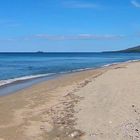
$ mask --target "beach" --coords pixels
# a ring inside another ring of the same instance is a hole
[[[133,140],[140,140],[140,68],[140,62],[127,62],[97,69],[89,70],[63,75],[54,79],[34,85],[29,88],[25,89],[9,95],[0,97],[0,140],[74,140]]]

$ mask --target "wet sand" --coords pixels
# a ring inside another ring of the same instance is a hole
[[[124,63],[112,66],[106,68],[102,68],[95,70],[89,70],[65,75],[52,80],[47,81],[23,90],[14,94],[6,96],[0,98],[0,140],[74,140],[94,140],[92,139],[101,140],[135,140],[140,139],[140,88],[140,62],[134,62],[132,63]]]

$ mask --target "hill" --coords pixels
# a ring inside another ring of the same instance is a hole
[[[136,52],[140,52],[140,45],[135,47],[134,47],[123,50],[122,50],[116,52],[122,52],[131,53],[132,51],[132,53]]]
[[[134,47],[122,50],[116,51],[106,51],[109,53],[113,53],[111,52],[116,53],[140,53],[140,45],[135,47]]]

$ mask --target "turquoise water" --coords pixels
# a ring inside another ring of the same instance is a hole
[[[68,73],[76,71],[84,70],[85,69],[96,68],[115,63],[128,61],[135,60],[140,60],[140,53],[0,53],[0,86],[1,86],[18,81],[22,81],[30,79],[35,79],[35,78],[51,76],[58,75],[64,73]]]

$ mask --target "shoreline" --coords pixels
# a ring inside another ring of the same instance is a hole
[[[5,80],[2,81],[13,81],[15,82],[10,82],[6,84],[0,86],[0,97],[2,96],[6,96],[10,94],[14,94],[16,92],[20,92],[22,90],[27,89],[33,86],[35,86],[39,84],[43,83],[50,80],[54,80],[60,77],[61,79],[61,77],[73,74],[80,73],[78,72],[92,71],[104,68],[112,67],[112,66],[126,63],[139,62],[140,60],[128,60],[130,61],[119,62],[108,64],[106,64],[102,66],[95,68],[89,68],[74,70],[70,72],[65,72],[57,74],[45,76],[37,77],[39,78],[26,79],[23,77],[13,79]],[[24,76],[27,77],[32,77],[30,76]],[[16,79],[20,79],[21,80],[16,80]],[[47,74],[43,74],[41,75],[45,75]],[[34,77],[36,76],[31,76]]]
[[[89,70],[82,72],[78,72],[64,75],[33,86],[10,95],[0,97],[0,140],[46,140],[44,139],[53,140],[83,140],[96,138],[100,140],[112,140],[111,138],[115,139],[118,136],[112,134],[112,130],[116,132],[113,128],[117,127],[121,125],[121,121],[125,123],[123,119],[129,120],[129,117],[136,118],[132,115],[128,115],[126,111],[124,115],[121,110],[118,110],[122,104],[125,109],[127,105],[131,105],[137,112],[138,105],[139,97],[136,92],[139,91],[137,84],[138,84],[138,75],[135,76],[139,70],[135,69],[140,67],[140,62],[126,62],[103,68],[93,70]],[[127,95],[127,91],[126,82],[130,83],[131,77],[135,84],[127,86],[130,88],[133,86],[134,93],[137,98],[135,102],[131,103],[131,99],[134,100],[132,95]],[[117,93],[122,93],[118,90],[122,90],[126,95],[124,97]],[[114,114],[114,110],[111,110],[114,106],[117,111],[118,116]],[[123,104],[120,97],[123,97],[123,102],[127,102],[128,104]],[[112,111],[108,117],[108,109]],[[127,75],[131,76],[128,82]],[[111,132],[110,136],[106,135]],[[116,120],[115,124],[112,120]],[[110,118],[114,116],[117,118]],[[115,106],[113,102],[116,102]],[[117,104],[118,101],[121,104]],[[120,115],[122,113],[124,117]],[[128,97],[132,97],[129,99]],[[106,120],[108,121],[106,124]],[[112,126],[110,129],[110,125]],[[118,132],[117,133],[122,134]]]

